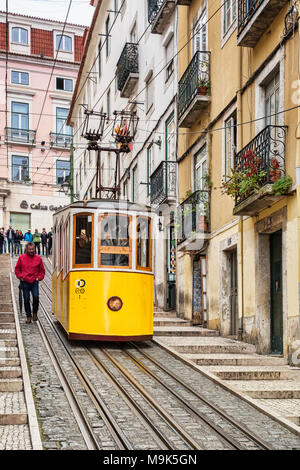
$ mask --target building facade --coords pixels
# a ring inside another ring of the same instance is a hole
[[[20,229],[24,232],[28,229],[50,229],[52,225],[52,215],[56,207],[68,204],[70,200],[61,190],[61,185],[68,182],[70,178],[70,145],[72,141],[72,130],[66,123],[83,49],[84,27],[60,22],[14,14],[0,12],[0,80],[1,92],[0,115],[0,169],[0,227],[12,224],[15,229]]]
[[[178,98],[178,158],[179,206],[178,221],[181,231],[177,246],[177,306],[180,314],[210,328],[219,329],[223,335],[237,337],[255,344],[259,353],[282,354],[291,360],[300,338],[299,281],[299,216],[300,210],[299,187],[299,102],[298,97],[299,75],[299,48],[298,11],[292,2],[269,0],[253,2],[249,0],[233,0],[214,2],[191,0],[178,9],[178,65],[179,75]],[[182,229],[182,215],[185,215]]]
[[[177,41],[177,13],[176,2],[169,2],[140,0],[126,1],[99,0],[94,2],[95,12],[84,50],[82,66],[78,78],[69,116],[69,123],[74,127],[74,182],[75,192],[80,199],[98,197],[96,172],[97,168],[97,151],[87,151],[87,142],[81,135],[85,126],[85,109],[106,113],[103,136],[101,142],[102,148],[112,149],[117,147],[111,134],[114,130],[114,112],[123,110],[136,113],[139,120],[132,149],[129,153],[122,153],[120,159],[120,198],[149,205],[156,211],[158,218],[155,227],[155,306],[162,308],[176,308],[176,249],[174,227],[174,213],[176,208],[177,174],[176,151],[177,144],[176,137],[177,115],[176,109],[177,75],[176,47]],[[101,153],[101,168],[104,186],[109,187],[113,184],[116,166],[115,153],[104,149]],[[90,116],[90,127],[98,129],[97,117]],[[112,193],[108,192],[101,197],[111,197]]]

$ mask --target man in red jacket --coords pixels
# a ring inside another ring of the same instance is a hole
[[[31,242],[26,245],[25,253],[19,257],[15,269],[15,274],[21,282],[22,286],[24,301],[24,305],[27,318],[25,323],[31,323],[31,316],[30,293],[32,291],[33,301],[33,318],[34,322],[38,319],[37,315],[39,303],[39,281],[43,280],[45,276],[45,269],[41,257],[35,254],[35,244]]]

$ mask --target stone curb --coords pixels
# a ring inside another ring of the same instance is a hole
[[[300,427],[292,423],[288,420],[278,415],[272,413],[266,408],[261,405],[259,405],[250,397],[244,395],[237,389],[227,384],[216,376],[208,371],[202,370],[201,366],[197,366],[194,362],[180,355],[177,351],[162,343],[158,341],[153,337],[153,342],[163,349],[167,351],[175,357],[185,363],[189,364],[195,370],[201,373],[205,376],[213,381],[224,389],[228,390],[236,396],[240,398],[251,405],[255,408],[276,421],[280,424],[287,428],[292,432],[298,436],[300,436]]]
[[[22,372],[24,388],[24,392],[27,409],[28,417],[29,433],[30,431],[31,441],[33,450],[43,450],[42,442],[41,440],[38,422],[32,392],[28,368],[25,353],[23,341],[20,326],[13,285],[12,274],[10,271],[10,282],[13,305],[17,337],[19,350],[19,354]],[[12,262],[11,264],[11,270],[12,268]]]

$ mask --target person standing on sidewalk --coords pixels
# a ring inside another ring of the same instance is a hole
[[[0,233],[0,254],[3,254],[4,242],[4,232],[1,228]]]
[[[19,255],[22,254],[22,249],[21,242],[23,238],[22,232],[18,230],[16,230],[15,235],[15,248],[14,252]]]
[[[45,254],[46,256],[48,255],[48,251],[47,244],[48,235],[45,228],[43,228],[42,231],[41,235],[42,249],[42,253],[43,257]]]
[[[6,235],[8,244],[8,253],[12,255],[13,255],[14,251],[14,244],[15,236],[15,232],[10,224],[8,231],[7,229]]]
[[[39,281],[43,280],[45,276],[45,270],[42,258],[35,253],[35,246],[33,242],[26,244],[25,253],[19,257],[15,269],[15,275],[21,282],[21,287],[23,291],[24,305],[26,316],[26,323],[31,323],[32,315],[31,316],[30,293],[32,293],[33,301],[32,313],[34,322],[38,320],[38,316],[37,316],[39,304]]]
[[[51,229],[49,233],[48,234],[48,255],[52,254],[52,241],[53,233],[53,229],[51,226]]]
[[[33,240],[33,236],[30,229],[27,229],[29,230],[25,233],[24,237],[24,241],[27,242],[32,242]]]
[[[35,233],[33,235],[33,242],[35,246],[37,254],[40,255],[40,250],[41,236],[37,229],[35,229]]]

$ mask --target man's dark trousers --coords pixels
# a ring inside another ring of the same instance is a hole
[[[37,280],[32,283],[33,284],[23,281],[22,280],[22,285],[24,301],[24,306],[26,314],[27,317],[31,317],[30,293],[31,291],[33,298],[33,313],[37,313],[38,312],[39,300],[39,284]]]

